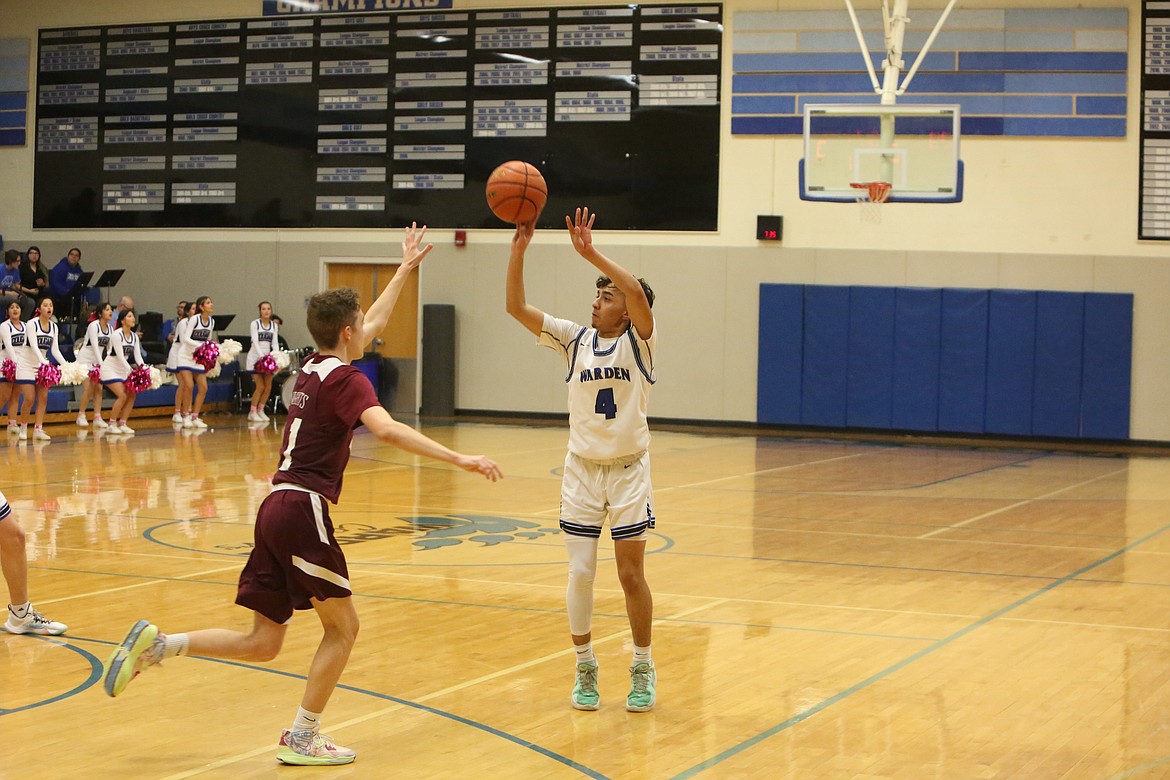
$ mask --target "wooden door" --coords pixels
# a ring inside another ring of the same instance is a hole
[[[418,273],[417,268],[410,276],[400,295],[387,327],[381,334],[375,334],[375,340],[368,349],[390,358],[417,358],[418,332]],[[327,265],[329,289],[349,285],[359,292],[362,309],[366,311],[392,278],[398,268],[398,264],[368,264],[331,263]]]

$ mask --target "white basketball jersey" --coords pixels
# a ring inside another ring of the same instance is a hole
[[[568,450],[577,456],[592,460],[605,460],[634,454],[648,449],[650,441],[647,417],[649,389],[655,382],[653,359],[657,333],[656,323],[649,340],[641,340],[633,326],[616,339],[601,338],[596,330],[546,314],[537,343],[560,351],[566,360],[570,430]]]

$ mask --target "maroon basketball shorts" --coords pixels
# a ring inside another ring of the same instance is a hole
[[[346,560],[335,538],[328,512],[328,502],[321,495],[296,489],[283,489],[278,487],[262,503],[257,513],[254,535],[254,547],[240,576],[236,603],[281,624],[288,622],[294,611],[312,608],[311,599],[323,600],[352,596]]]

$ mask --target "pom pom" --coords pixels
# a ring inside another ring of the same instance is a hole
[[[141,365],[134,368],[124,382],[125,387],[131,392],[136,394],[149,389],[151,381],[150,370],[147,366]]]
[[[219,350],[218,361],[221,365],[225,365],[236,360],[242,350],[242,346],[238,341],[231,339],[226,339],[219,344]]]
[[[55,386],[60,382],[62,374],[61,369],[57,366],[50,363],[42,363],[38,369],[35,382],[37,386],[47,388]]]
[[[167,378],[164,375],[156,366],[149,366],[150,382],[149,389],[153,390],[159,388],[165,383]]]
[[[0,366],[0,372],[2,372],[6,381],[10,382],[14,382],[16,377],[16,364],[10,359],[6,359]]]
[[[90,365],[86,363],[76,362],[67,362],[61,366],[62,376],[61,385],[77,385],[88,381],[87,373],[90,369]]]
[[[88,372],[88,379],[95,383],[101,383],[101,373],[99,364],[94,364]]]
[[[277,370],[277,361],[270,352],[256,362],[254,366],[255,372],[262,374],[274,374]]]
[[[284,371],[289,369],[291,362],[290,354],[286,351],[278,351],[273,353],[276,365],[278,371]]]
[[[208,369],[205,376],[209,379],[215,379],[220,375],[222,367],[218,364],[216,364]]]
[[[193,360],[206,370],[210,370],[214,366],[216,366],[219,354],[219,345],[213,341],[206,341],[193,351]]]

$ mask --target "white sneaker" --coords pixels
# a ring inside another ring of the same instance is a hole
[[[197,416],[192,419],[192,426],[196,428],[207,428],[208,426],[206,422],[205,422]]]
[[[19,432],[18,439],[22,441],[27,440],[28,438],[27,424],[22,424],[19,428]]]
[[[88,422],[83,412],[77,416],[76,425],[83,428],[88,427]]]
[[[173,423],[177,423],[181,424],[185,420],[181,412],[175,412],[171,419]]]
[[[19,433],[20,428],[19,424],[13,422],[9,422],[7,428],[7,432],[14,435]]]
[[[30,607],[24,618],[17,618],[10,605],[8,611],[8,616],[4,626],[9,633],[18,634],[57,635],[63,634],[68,628],[65,624],[50,620],[34,608]]]
[[[182,425],[183,425],[183,428],[187,429],[196,427],[194,423],[194,418],[187,416],[189,417],[184,417]]]
[[[246,419],[250,422],[259,422],[261,421],[255,411],[249,411]]]
[[[38,427],[34,429],[33,436],[34,440],[46,441],[51,440],[51,436],[45,432],[42,428]]]
[[[259,421],[266,422],[270,421],[270,417],[265,413],[263,409],[257,409],[257,417]]]
[[[284,764],[295,765],[338,765],[352,763],[356,756],[355,751],[335,744],[330,736],[313,731],[298,731],[284,730],[278,744],[277,759]]]
[[[124,423],[119,426],[120,430],[119,432],[123,434],[132,435],[136,432],[126,424]]]
[[[104,419],[99,416],[95,416],[93,423],[94,427],[100,429],[104,429],[110,426]]]

